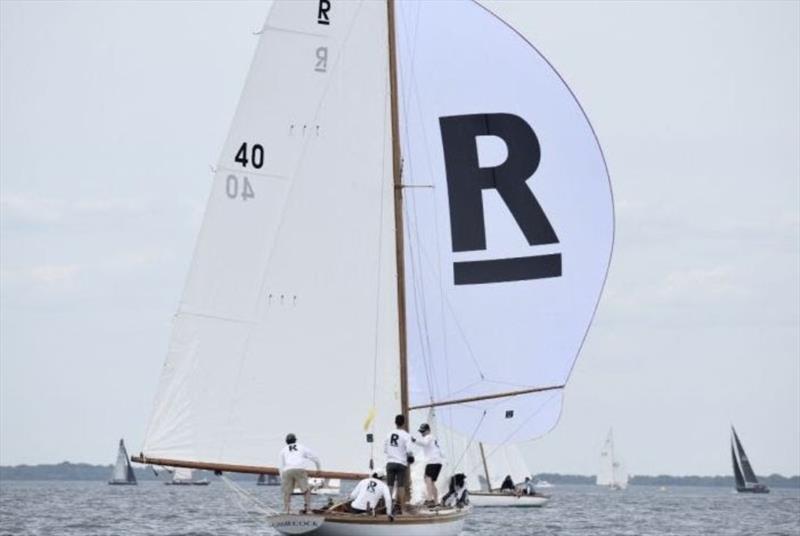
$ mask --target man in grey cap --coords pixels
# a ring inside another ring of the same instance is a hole
[[[304,493],[305,505],[304,512],[309,512],[310,492],[307,469],[308,461],[313,462],[319,472],[321,465],[319,459],[310,449],[298,443],[296,437],[292,432],[286,436],[286,446],[281,450],[279,468],[282,481],[282,489],[286,514],[290,512],[290,504],[292,492],[296,487]]]
[[[425,469],[425,476],[424,480],[426,485],[427,497],[426,505],[433,506],[438,503],[438,492],[436,486],[436,482],[441,471],[444,460],[444,456],[435,437],[431,432],[430,426],[426,423],[422,423],[417,431],[421,434],[419,438],[411,437],[414,443],[422,448],[426,464]]]

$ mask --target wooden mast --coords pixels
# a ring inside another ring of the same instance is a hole
[[[397,80],[397,71],[394,0],[387,0],[388,42],[391,120],[392,165],[394,192],[395,247],[397,279],[399,348],[401,411],[406,421],[406,429],[409,424],[409,409],[407,367],[407,349],[404,254],[402,174],[398,103],[397,96],[398,85]]]
[[[484,450],[483,443],[479,441],[479,446],[483,465],[485,476],[487,483],[488,490],[490,493],[493,491],[487,463]]]

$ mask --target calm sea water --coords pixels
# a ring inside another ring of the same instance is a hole
[[[624,492],[607,491],[591,486],[558,486],[551,489],[552,501],[545,508],[525,510],[503,509],[476,509],[468,520],[463,535],[519,536],[540,534],[566,536],[647,535],[800,535],[800,493],[796,490],[774,490],[770,495],[740,495],[723,488],[672,488],[662,491],[653,487],[632,487]],[[276,534],[254,513],[242,511],[223,482],[215,481],[208,487],[175,487],[148,481],[132,487],[117,487],[98,482],[0,482],[0,535],[130,535],[203,536]],[[276,487],[259,487],[252,483],[239,483],[269,506],[278,507],[280,493]]]

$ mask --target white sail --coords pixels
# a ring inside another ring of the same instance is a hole
[[[371,430],[380,442],[400,408],[398,331],[386,12],[384,2],[336,2],[332,24],[320,24],[319,1],[275,1],[262,32],[233,123],[219,161],[186,287],[174,323],[171,341],[143,450],[146,458],[275,467],[286,434],[290,432],[319,455],[326,471],[365,472],[374,446],[365,441],[364,419],[375,409]],[[332,390],[337,394],[330,404],[322,403]]]
[[[112,471],[110,482],[113,483],[127,483],[136,484],[136,479],[133,470],[130,464],[129,458],[122,438],[119,443],[117,458]]]
[[[550,64],[519,34],[475,2],[400,2],[398,19],[405,210],[407,323],[412,406],[479,397],[489,398],[440,407],[439,418],[449,426],[482,442],[500,444],[537,437],[554,427],[560,413],[562,392],[593,316],[606,277],[613,239],[613,207],[608,175],[596,137],[576,98]],[[504,394],[539,388],[553,389],[510,396]]]
[[[175,468],[172,479],[173,482],[191,482],[193,478],[193,473],[192,469],[184,468]]]
[[[622,489],[626,489],[628,482],[628,475],[621,461],[615,451],[613,436],[613,430],[609,430],[609,433],[604,443],[600,453],[600,461],[598,473],[596,479],[596,484],[600,486],[605,486]]]

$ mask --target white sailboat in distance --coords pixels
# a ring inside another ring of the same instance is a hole
[[[172,478],[170,481],[165,482],[166,485],[181,486],[208,486],[210,481],[206,478],[198,479],[194,478],[193,469],[179,467],[174,470]]]
[[[597,306],[608,268],[613,238],[613,208],[608,175],[596,137],[573,94],[547,61],[518,33],[476,2],[275,0],[267,17],[230,131],[222,151],[182,300],[175,318],[168,353],[138,462],[228,472],[278,474],[277,456],[289,431],[318,454],[323,470],[309,470],[310,477],[356,480],[384,465],[382,444],[400,413],[414,430],[433,407],[441,409],[446,425],[471,438],[497,444],[544,435],[558,420],[563,389]],[[413,506],[406,516],[352,514],[338,504],[308,513],[271,515],[266,522],[283,534],[410,536],[460,534],[470,508]]]
[[[600,466],[596,481],[597,486],[604,486],[614,490],[623,490],[627,488],[629,478],[622,462],[619,458],[615,451],[613,436],[613,431],[611,428],[600,452]]]

